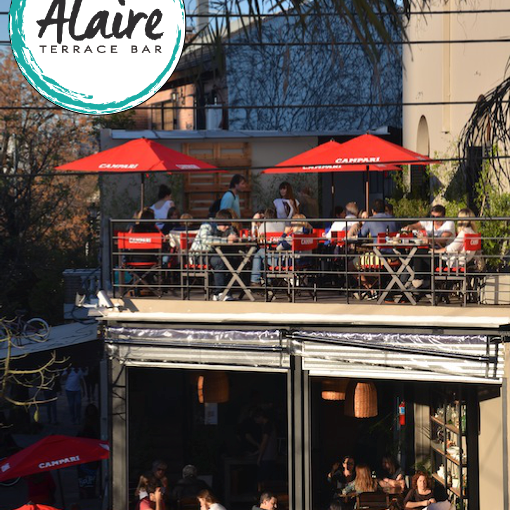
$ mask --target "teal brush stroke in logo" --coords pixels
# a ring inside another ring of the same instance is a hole
[[[55,104],[64,108],[83,114],[100,115],[117,113],[135,107],[156,93],[168,78],[174,63],[179,56],[182,45],[182,30],[177,25],[176,40],[172,54],[167,65],[154,81],[140,92],[123,100],[106,103],[95,103],[92,96],[74,91],[63,87],[53,79],[45,74],[36,61],[27,45],[22,21],[27,0],[13,0],[9,14],[9,27],[10,37],[13,54],[22,73],[30,84],[42,95]],[[182,0],[173,0],[179,2],[184,26],[185,10]]]

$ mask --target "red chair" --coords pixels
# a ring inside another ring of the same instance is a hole
[[[445,288],[448,289],[448,282],[460,283],[460,287],[459,291],[462,296],[464,305],[466,305],[468,300],[468,296],[478,295],[480,275],[476,265],[477,260],[476,253],[481,254],[482,247],[481,234],[475,233],[465,233],[463,243],[463,251],[459,253],[445,255],[445,260],[441,260],[439,264],[435,269],[435,280],[445,282]],[[475,255],[468,263],[466,255],[474,252]],[[478,296],[474,300],[478,302]],[[448,302],[448,297],[446,294],[446,299]]]
[[[267,261],[268,261],[266,274],[268,280],[274,280],[286,283],[288,300],[294,302],[297,288],[307,288],[316,301],[316,286],[310,287],[309,281],[317,275],[313,271],[314,261],[312,252],[318,248],[318,239],[315,234],[295,234],[291,237],[285,239],[290,243],[291,248],[287,250],[276,250],[272,244],[270,249],[266,250]]]
[[[334,243],[339,247],[343,247],[345,246],[346,234],[347,234],[345,230],[342,230],[338,231],[333,231],[331,232],[332,236],[331,237]]]
[[[161,284],[162,266],[162,250],[164,237],[162,233],[140,233],[118,232],[118,242],[119,254],[121,261],[120,266],[124,272],[129,272],[132,279],[129,284],[125,284],[125,279],[121,278],[120,288],[125,290],[120,292],[123,297],[129,292],[133,292],[137,296],[141,288],[160,297],[162,296]]]
[[[197,232],[181,232],[180,237],[181,259],[181,295],[184,300],[185,288],[188,300],[190,297],[190,291],[197,280],[203,280],[203,287],[207,301],[209,298],[209,276],[210,270],[208,262],[208,253],[193,253],[193,257],[189,254]]]

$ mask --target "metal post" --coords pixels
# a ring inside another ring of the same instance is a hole
[[[111,475],[110,477],[112,489],[111,493],[112,501],[109,508],[128,508],[127,490],[128,486],[128,471],[127,467],[128,463],[127,446],[128,439],[127,428],[127,382],[126,369],[119,359],[112,355],[109,361],[109,388],[111,412],[110,451],[110,465]]]
[[[310,445],[309,408],[309,395],[308,388],[309,384],[308,373],[302,370],[302,357],[292,354],[290,361],[290,370],[288,374],[287,388],[288,392],[288,424],[289,446],[288,466],[289,472],[289,507],[307,510],[311,509]]]

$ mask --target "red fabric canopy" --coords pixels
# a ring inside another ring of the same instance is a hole
[[[369,134],[365,134],[352,139],[342,144],[339,149],[335,154],[336,158],[334,162],[346,171],[383,171],[390,170],[397,165],[411,164],[414,165],[428,165],[436,162],[428,157],[382,139],[382,138]]]
[[[59,510],[54,507],[46,505],[36,504],[27,504],[14,510]]]
[[[287,160],[263,172],[271,174],[282,173],[313,173],[363,171],[389,171],[401,169],[396,165],[406,164],[427,165],[435,162],[434,160],[372,135],[367,134],[352,139],[342,144],[332,141],[320,145],[312,149]]]
[[[41,440],[0,462],[0,481],[76,465],[109,458],[109,446],[108,442],[94,439],[56,435],[46,436]]]
[[[96,154],[59,166],[56,170],[98,173],[151,172],[163,171],[180,173],[211,172],[221,172],[215,166],[166,147],[156,142],[143,138],[128,142],[114,148],[102,151]]]

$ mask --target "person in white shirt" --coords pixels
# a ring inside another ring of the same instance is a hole
[[[358,223],[358,216],[359,210],[356,202],[349,202],[345,207],[345,214],[344,219],[333,222],[329,230],[325,235],[326,238],[331,239],[332,232],[346,231],[348,232],[352,227]]]
[[[155,219],[167,219],[168,210],[175,205],[171,198],[171,190],[167,185],[161,184],[159,190],[158,195],[158,199],[150,208],[154,211],[154,215]],[[162,229],[165,223],[157,223],[157,228]]]
[[[197,497],[200,505],[200,510],[226,510],[224,506],[220,504],[213,494],[209,490],[205,489],[200,491]]]
[[[475,234],[477,229],[474,221],[467,219],[465,220],[460,220],[457,222],[458,228],[458,234],[454,241],[453,241],[445,247],[435,251],[439,253],[445,253],[444,258],[446,259],[448,267],[452,267],[456,265],[464,266],[470,262],[478,252],[465,250],[464,242],[465,234]],[[460,218],[471,218],[475,217],[474,213],[468,208],[464,208],[459,211],[458,216]]]
[[[293,190],[291,184],[287,182],[282,182],[279,187],[279,191],[280,197],[274,200],[274,205],[276,210],[277,218],[281,219],[292,218],[294,215],[299,213],[299,201],[295,198]]]
[[[446,214],[446,210],[444,206],[438,204],[432,207],[430,215],[433,220],[416,222],[403,228],[403,230],[409,231],[416,230],[425,230],[428,238],[434,237],[435,244],[439,245],[441,247],[448,245],[455,237],[456,230],[454,222],[441,220],[440,218],[444,218]]]

